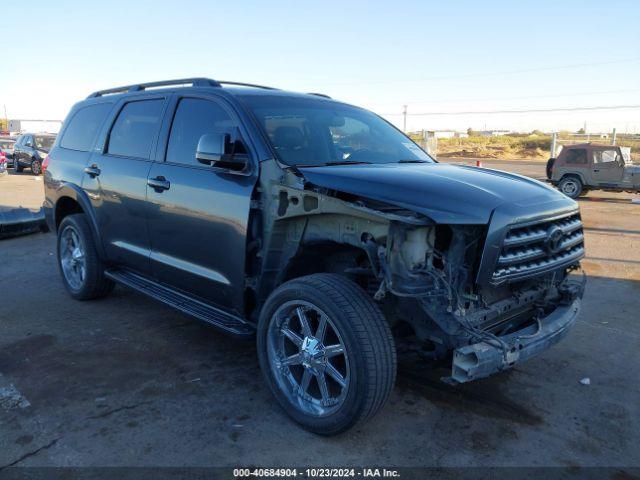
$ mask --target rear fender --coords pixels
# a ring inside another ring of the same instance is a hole
[[[86,193],[78,186],[74,184],[63,182],[56,190],[56,200],[53,211],[54,213],[54,227],[58,225],[60,219],[56,217],[58,203],[62,198],[66,197],[70,198],[78,203],[82,209],[88,221],[92,231],[97,252],[101,259],[106,260],[105,252],[102,243],[97,221],[92,205]]]

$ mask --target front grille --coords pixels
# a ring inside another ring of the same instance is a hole
[[[493,276],[494,282],[521,279],[563,267],[575,262],[584,256],[584,240],[583,227],[579,213],[573,213],[551,219],[543,219],[532,223],[511,225],[504,240]]]

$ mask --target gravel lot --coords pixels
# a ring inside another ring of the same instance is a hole
[[[0,281],[4,298],[0,304],[0,471],[5,465],[44,466],[238,466],[346,465],[415,466],[607,466],[640,467],[640,247],[640,205],[630,203],[631,195],[594,192],[580,200],[586,229],[588,257],[584,263],[589,279],[582,316],[570,335],[554,348],[507,373],[464,386],[450,388],[437,380],[445,372],[437,366],[402,359],[396,388],[387,407],[371,423],[336,438],[322,438],[298,429],[281,410],[262,383],[253,344],[233,341],[201,323],[121,286],[106,300],[77,303],[65,293],[57,271],[52,233],[0,241]],[[0,205],[38,206],[42,200],[42,184],[27,173],[0,177]],[[488,166],[543,177],[545,165],[537,162],[484,162]],[[579,383],[588,376],[590,386]]]

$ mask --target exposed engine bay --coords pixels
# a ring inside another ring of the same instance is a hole
[[[495,224],[443,224],[410,210],[311,184],[292,174],[280,182],[261,185],[262,199],[259,210],[266,213],[253,233],[254,261],[248,268],[254,279],[247,282],[257,303],[276,285],[296,276],[318,270],[338,272],[351,277],[377,301],[392,329],[399,349],[405,349],[429,359],[444,359],[453,354],[453,374],[447,381],[462,382],[472,380],[511,366],[526,355],[527,340],[538,342],[547,324],[547,318],[561,307],[574,308],[570,316],[575,321],[584,287],[584,278],[569,273],[579,268],[582,228],[578,213],[571,212],[510,226],[502,226],[500,235],[490,231]],[[488,245],[488,241],[499,237],[500,244]],[[475,351],[459,350],[472,347]],[[487,263],[492,265],[487,275]]]

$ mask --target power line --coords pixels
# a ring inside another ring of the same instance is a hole
[[[569,64],[556,66],[536,67],[527,68],[496,72],[475,73],[454,75],[449,75],[425,77],[414,79],[376,80],[370,80],[359,82],[350,82],[330,83],[327,85],[354,85],[377,84],[402,83],[418,82],[422,81],[467,78],[489,77],[507,75],[544,71],[549,71],[596,66],[636,62],[640,61],[640,57],[596,62]]]
[[[531,99],[552,98],[572,97],[590,95],[594,95],[618,93],[625,93],[640,92],[640,89],[621,89],[619,90],[611,90],[597,91],[579,92],[556,94],[534,95],[521,96],[503,97],[483,97],[485,98],[471,97],[454,99],[434,100],[421,100],[407,101],[406,104],[433,103],[449,103],[475,101],[511,100]]]
[[[437,112],[413,113],[382,113],[379,115],[388,116],[398,115],[417,116],[450,115],[462,115],[485,114],[498,114],[521,113],[537,113],[560,112],[583,111],[611,110],[632,109],[636,109],[640,108],[640,105],[618,105],[614,106],[577,107],[541,109],[502,110],[476,111]]]

